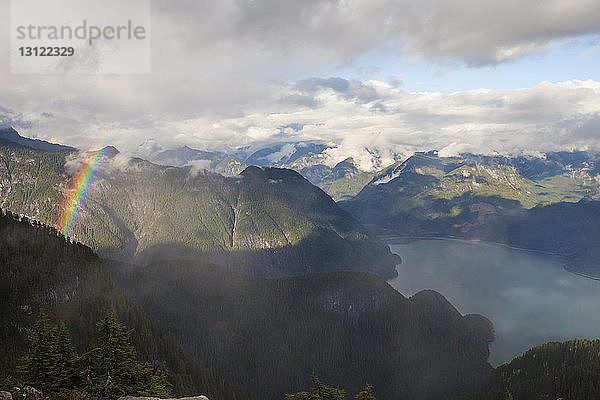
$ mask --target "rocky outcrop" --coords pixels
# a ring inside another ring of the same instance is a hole
[[[4,391],[0,391],[0,400],[13,400],[12,394],[10,392]]]
[[[9,392],[0,392],[0,400],[40,400],[44,398],[42,391],[35,388],[31,386],[26,386],[22,388],[17,387],[13,387]],[[6,396],[7,393],[10,397]]]
[[[161,399],[153,397],[141,397],[129,396],[121,397],[117,400],[209,400],[207,396],[203,395],[186,397],[179,398]]]

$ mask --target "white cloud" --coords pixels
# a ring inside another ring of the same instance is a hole
[[[268,161],[272,163],[276,163],[283,159],[288,158],[296,151],[296,147],[293,143],[289,143],[282,146],[282,147],[279,151],[271,153],[266,157]]]
[[[494,153],[488,148],[482,148],[478,146],[471,143],[465,143],[463,142],[459,143],[453,142],[439,150],[438,155],[441,157],[449,157],[458,156],[465,153],[478,153],[487,154]]]
[[[470,0],[294,0],[283,2],[275,0],[243,0],[214,3],[201,1],[184,0],[176,2],[157,2],[155,9],[161,17],[156,23],[169,27],[163,32],[188,52],[204,48],[214,60],[229,56],[231,50],[238,50],[238,62],[228,67],[232,72],[250,65],[263,64],[262,74],[283,73],[278,70],[282,63],[290,62],[287,69],[305,68],[311,64],[323,65],[347,62],[374,48],[383,48],[416,58],[443,60],[450,59],[475,64],[497,63],[534,53],[561,41],[600,32],[600,9],[596,0],[515,0],[493,1]],[[276,60],[277,71],[261,62],[265,59]]]
[[[600,149],[600,82],[588,80],[556,83],[544,82],[534,87],[514,90],[476,90],[451,93],[412,93],[377,82],[359,82],[334,88],[323,86],[300,89],[297,84],[279,86],[271,104],[250,104],[237,116],[226,118],[220,116],[191,118],[181,122],[158,119],[149,120],[149,124],[124,128],[116,123],[112,129],[96,125],[88,127],[88,132],[96,132],[99,137],[105,132],[110,132],[108,141],[134,151],[140,142],[151,133],[155,137],[162,137],[165,142],[179,140],[198,147],[218,149],[229,148],[257,141],[284,141],[288,138],[281,128],[287,126],[302,127],[290,133],[294,140],[312,140],[334,142],[337,146],[326,150],[327,162],[332,165],[350,156],[364,169],[376,169],[393,162],[398,155],[407,155],[413,151],[437,149],[446,155],[462,152],[476,152],[488,154],[502,154],[579,149]],[[277,100],[293,94],[314,97],[320,106],[314,108],[301,105],[282,104]],[[352,87],[373,88],[377,94],[367,100],[363,96],[364,90],[354,91]],[[292,150],[291,146],[284,147],[272,157],[284,156]],[[175,132],[180,132],[181,139],[175,139]]]
[[[131,162],[132,158],[127,155],[122,153],[119,153],[111,157],[103,159],[103,165],[106,170],[110,171],[131,172],[140,170],[140,165]]]
[[[74,176],[81,168],[81,167],[89,162],[90,158],[89,154],[85,152],[76,152],[78,153],[73,153],[67,156],[65,166],[65,170],[68,176]]]
[[[339,147],[330,151],[331,163],[352,155],[365,168],[376,168],[367,149],[391,161],[394,154],[466,143],[473,149],[508,152],[520,149],[598,147],[596,133],[599,112],[599,83],[592,81],[539,84],[535,87],[510,91],[473,91],[452,93],[410,93],[402,90],[397,76],[392,85],[374,81],[356,81],[339,78],[305,78],[321,68],[347,65],[371,50],[382,50],[410,58],[474,65],[499,63],[541,51],[557,43],[600,32],[600,10],[597,0],[516,0],[494,1],[468,0],[233,0],[225,1],[153,1],[152,42],[152,74],[131,75],[8,75],[8,57],[0,58],[2,119],[19,125],[24,134],[88,149],[112,144],[123,151],[134,151],[147,137],[154,137],[160,147],[172,147],[184,144],[207,149],[230,148],[258,141],[279,140],[285,134],[296,140],[334,141]],[[8,0],[0,0],[0,25],[9,26]],[[7,49],[7,36],[0,36],[0,50]],[[294,123],[302,129],[281,129]]]
[[[187,165],[191,166],[190,171],[190,176],[195,177],[199,172],[209,170],[211,169],[211,160],[194,160],[187,164]]]

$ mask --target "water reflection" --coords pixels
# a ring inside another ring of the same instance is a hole
[[[490,346],[490,363],[496,365],[509,361],[529,348],[549,341],[576,338],[600,338],[600,282],[571,274],[563,269],[564,262],[560,257],[514,249],[488,243],[453,240],[424,240],[406,244],[390,246],[392,251],[402,256],[403,264],[398,267],[399,277],[388,282],[404,295],[410,296],[422,289],[429,288],[440,292],[463,313],[480,313],[494,322],[497,338]]]

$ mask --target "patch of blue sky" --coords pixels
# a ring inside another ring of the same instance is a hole
[[[542,52],[494,65],[468,66],[460,62],[449,62],[411,61],[403,60],[400,55],[381,51],[374,51],[356,60],[352,64],[320,71],[318,76],[324,77],[337,76],[348,79],[367,80],[373,79],[393,84],[400,82],[403,90],[414,92],[440,92],[449,93],[459,91],[482,89],[514,89],[532,87],[544,81],[554,82],[562,82],[570,80],[590,80],[600,81],[600,34],[572,40],[552,47]]]

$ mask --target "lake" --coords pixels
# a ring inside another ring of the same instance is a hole
[[[388,282],[405,296],[410,296],[423,289],[433,289],[441,293],[463,314],[476,313],[484,315],[494,323],[497,338],[490,346],[490,363],[495,366],[509,361],[531,347],[550,341],[562,341],[574,338],[600,338],[600,282],[570,273],[563,269],[564,260],[559,257],[482,242],[445,239],[440,240],[420,240],[408,244],[390,245],[391,251],[403,257],[403,263],[398,268],[399,277]]]

